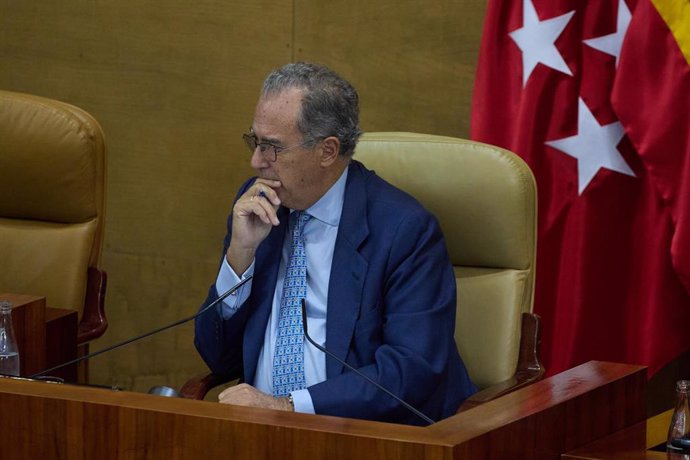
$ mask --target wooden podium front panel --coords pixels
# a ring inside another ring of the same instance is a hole
[[[222,405],[215,403],[105,390],[96,388],[7,379],[0,379],[0,443],[7,458],[74,459],[234,459],[295,459],[314,458],[351,459],[356,458],[443,459],[448,446],[435,445],[425,429],[413,427]],[[9,414],[25,414],[19,418]]]
[[[468,414],[466,418],[452,417],[435,424],[432,428],[447,433],[449,443],[456,446],[456,458],[537,459],[558,459],[562,454],[646,419],[646,371],[644,367],[612,363],[590,362],[471,409],[458,415]]]
[[[77,357],[78,313],[76,310],[72,310],[60,309],[48,307],[46,310],[46,320],[45,324],[46,344],[45,368],[50,368],[71,361]],[[78,376],[78,368],[76,363],[56,370],[50,373],[51,376],[62,378],[67,382],[77,382]]]
[[[665,445],[666,439],[672,416],[673,410],[669,410],[661,414],[593,442],[563,455],[562,459],[577,460],[611,460],[626,459],[649,460],[687,460],[688,456],[684,454],[672,453],[656,450],[657,447]]]
[[[419,427],[224,405],[210,402],[178,399],[80,386],[62,385],[11,379],[0,379],[0,443],[7,458],[84,459],[253,459],[422,459],[439,460],[462,459],[559,459],[560,455],[644,419],[646,370],[639,366],[591,362],[461,413],[428,427]]]

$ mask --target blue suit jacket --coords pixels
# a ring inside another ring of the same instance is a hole
[[[435,218],[410,196],[387,183],[355,160],[349,166],[343,209],[334,251],[328,296],[326,348],[435,420],[454,414],[464,399],[475,391],[457,350],[454,338],[456,299],[456,284],[442,233]],[[253,382],[272,303],[289,210],[281,208],[279,212],[280,225],[273,229],[257,250],[252,291],[248,300],[230,320],[223,321],[218,311],[209,312],[196,320],[195,346],[212,371]],[[415,424],[424,423],[393,399],[331,358],[326,357],[327,380],[308,388],[317,414],[331,415]],[[204,307],[219,296],[213,284]],[[231,213],[223,253],[224,258],[231,236]],[[252,184],[251,179],[240,189],[239,196]]]

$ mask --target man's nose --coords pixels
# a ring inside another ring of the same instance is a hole
[[[258,145],[254,150],[251,156],[250,163],[251,167],[255,169],[262,169],[268,167],[269,163],[265,155],[261,151],[260,147]]]

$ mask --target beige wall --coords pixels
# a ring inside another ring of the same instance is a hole
[[[360,90],[364,131],[413,131],[467,137],[470,103],[485,0],[381,1],[258,0],[249,2],[205,0],[194,1],[66,0],[61,2],[0,0],[0,88],[57,98],[86,109],[100,121],[106,131],[108,152],[107,220],[102,265],[108,273],[107,308],[110,326],[105,336],[91,345],[93,351],[194,313],[215,276],[227,213],[237,187],[251,173],[241,135],[251,123],[256,96],[266,72],[292,60],[309,60],[326,63],[351,81]],[[180,385],[184,379],[205,369],[192,344],[193,327],[189,324],[94,359],[91,363],[92,382],[144,391],[154,384]]]

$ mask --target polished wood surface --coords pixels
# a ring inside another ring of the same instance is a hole
[[[134,459],[209,458],[353,459],[358,458],[401,459],[559,459],[561,454],[644,420],[646,375],[644,367],[610,363],[590,362],[439,422],[429,427],[420,427],[221,405],[215,403],[105,390],[98,388],[6,379],[0,379],[0,436],[6,458]],[[18,419],[16,413],[27,414]]]
[[[615,459],[646,460],[658,459],[679,460],[688,459],[687,455],[668,453],[658,450],[659,446],[665,443],[673,411],[673,409],[636,424],[567,453],[562,456],[563,459],[574,460],[581,460],[585,459],[592,460],[611,460]]]
[[[452,417],[433,426],[439,429],[447,429],[457,436],[453,441],[461,458],[557,458],[563,453],[644,420],[646,395],[646,374],[642,367],[608,363],[590,362],[464,412],[469,417],[464,418]],[[628,378],[619,379],[621,372],[631,372]]]
[[[48,307],[46,310],[46,361],[45,368],[49,368],[75,359],[77,355],[77,342],[78,314],[76,310],[57,309]],[[76,382],[78,377],[76,364],[52,371],[52,376],[61,378],[68,382]]]

